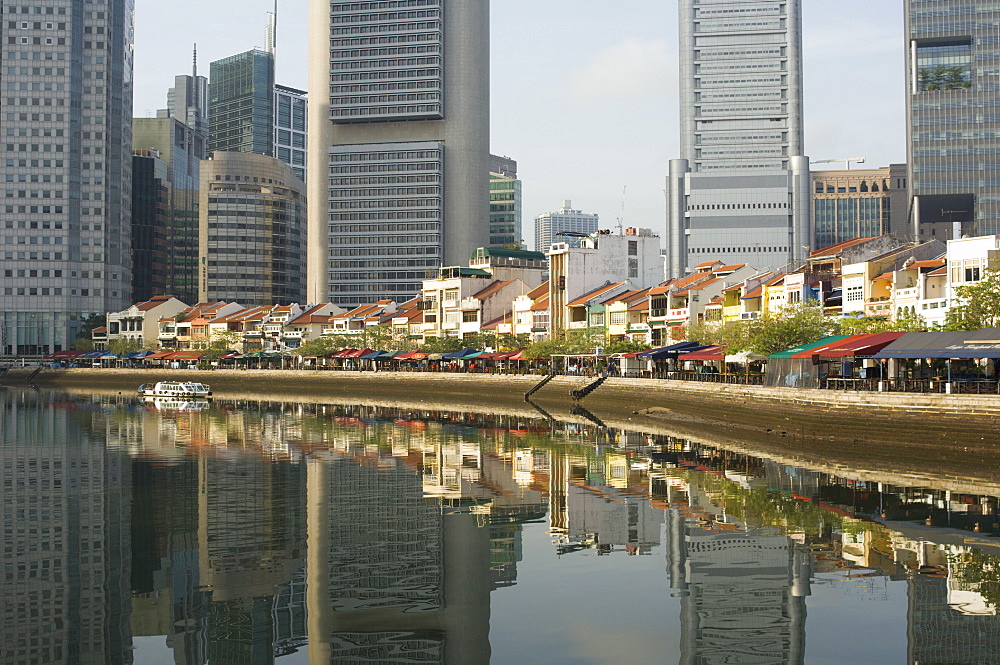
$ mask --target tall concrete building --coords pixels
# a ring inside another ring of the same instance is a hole
[[[489,93],[489,0],[389,0],[377,3],[310,0],[309,172],[324,176],[309,179],[310,208],[308,301],[355,305],[387,297],[400,301],[418,294],[425,274],[441,266],[464,265],[477,247],[489,245]]]
[[[274,54],[257,48],[210,63],[209,112],[209,152],[244,152],[273,156],[274,128]]]
[[[192,75],[180,75],[175,77],[175,85],[167,91],[167,109],[157,110],[157,118],[171,117],[185,124],[196,132],[207,137],[209,132],[208,109],[209,96],[208,91],[208,78],[197,75],[197,52],[195,49],[193,57]]]
[[[502,248],[514,245],[520,248],[522,236],[522,197],[521,182],[517,176],[517,162],[512,158],[490,155],[490,209],[489,248]]]
[[[0,354],[44,353],[69,348],[85,315],[121,310],[131,302],[131,166],[133,0],[107,0],[99,5],[72,0],[47,0],[43,3],[2,3],[2,59],[4,92],[0,99],[3,140],[0,163],[4,187],[3,214],[0,220]]]
[[[570,238],[593,233],[599,230],[599,215],[595,213],[587,213],[572,208],[572,201],[564,200],[559,211],[544,213],[535,217],[535,251],[542,252],[547,252],[553,243],[569,242]]]
[[[905,7],[907,43],[907,125],[909,180],[911,197],[910,216],[913,234],[923,240],[936,239],[944,241],[965,235],[976,236],[1000,233],[1000,115],[995,111],[1000,103],[1000,90],[996,83],[996,61],[1000,54],[996,34],[1000,16],[1000,6],[973,0],[941,0],[931,3],[907,0]]]
[[[248,306],[261,306],[304,302],[305,254],[305,186],[287,165],[271,157],[239,152],[217,152],[201,165],[199,249],[199,302],[229,301]]]
[[[680,0],[680,83],[681,159],[671,160],[667,191],[667,276],[678,277],[707,258],[777,268],[804,256],[812,245],[808,159],[803,156],[802,81],[800,0]]]

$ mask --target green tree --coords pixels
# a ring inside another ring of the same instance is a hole
[[[605,354],[631,353],[635,353],[650,350],[651,346],[643,342],[638,342],[627,340],[622,340],[620,341],[613,342],[605,348]]]
[[[568,345],[566,341],[562,339],[556,339],[532,343],[524,350],[523,355],[526,359],[532,360],[541,359],[547,359],[554,355],[562,355],[570,353]]]
[[[305,341],[298,347],[293,350],[293,353],[301,356],[318,357],[324,357],[342,349],[341,340],[334,336],[327,335],[318,338]]]
[[[833,327],[832,321],[824,316],[821,309],[811,302],[787,305],[778,310],[768,312],[759,318],[748,322],[747,339],[745,348],[739,349],[764,355],[768,355],[789,348],[816,340],[830,334]]]
[[[201,345],[199,350],[202,354],[202,360],[213,360],[217,359],[231,350],[240,350],[242,346],[243,337],[241,332],[233,330],[227,330],[221,331],[217,330],[212,333],[211,340]]]
[[[727,354],[744,351],[750,349],[750,333],[751,329],[748,323],[743,321],[726,321],[722,322],[701,322],[690,325],[688,339],[692,341],[696,341],[706,345],[716,345]]]
[[[391,325],[387,324],[381,324],[373,326],[368,326],[360,333],[360,345],[364,348],[369,348],[377,350],[386,350],[393,338],[393,333]]]
[[[427,337],[420,346],[421,351],[425,353],[449,353],[461,350],[467,347],[463,339],[451,337]]]
[[[968,331],[1000,326],[1000,270],[992,268],[987,270],[980,281],[963,284],[955,287],[956,296],[949,310],[944,326],[945,330],[959,331],[964,330]]]

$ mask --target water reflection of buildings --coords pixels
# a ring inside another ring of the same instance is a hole
[[[75,637],[73,630],[22,618],[42,592],[65,594],[50,607],[65,625],[85,626],[64,599],[84,596],[110,617],[96,662],[129,662],[128,585],[131,576],[131,634],[165,637],[177,664],[268,663],[309,643],[309,663],[417,662],[460,664],[489,662],[490,591],[516,584],[524,524],[548,519],[556,551],[643,554],[664,542],[670,580],[681,600],[682,663],[800,663],[803,657],[806,596],[819,585],[897,580],[908,585],[911,662],[986,663],[1000,646],[995,612],[1000,560],[960,543],[947,544],[940,528],[910,528],[914,519],[995,533],[996,499],[859,482],[667,437],[457,413],[259,403],[222,404],[223,412],[148,411],[131,405],[105,409],[69,402],[51,406],[3,402],[2,441],[51,442],[2,448],[5,533],[26,527],[21,517],[50,505],[90,507],[76,523],[80,570],[111,583],[107,588],[76,587],[68,592],[50,578],[24,576],[3,610],[6,624]],[[59,543],[54,525],[73,525],[64,508],[39,522],[52,527],[37,538],[17,531],[21,543]],[[43,555],[4,544],[28,570]],[[96,558],[84,553],[84,541],[97,535],[108,545]],[[33,480],[48,488],[29,497],[7,491]],[[43,651],[9,639],[0,652],[17,643],[25,663]],[[108,448],[50,443],[85,439],[89,431]],[[105,645],[124,644],[117,656]],[[95,507],[97,485],[105,502]]]
[[[678,506],[667,510],[667,568],[673,585],[681,599],[681,665],[748,664],[802,664],[805,652],[806,596],[810,595],[810,558],[793,538],[772,530],[752,529],[728,518],[723,510],[700,486],[679,481],[668,485],[666,503]]]
[[[52,404],[39,393],[0,393],[0,531],[3,535],[0,569],[0,662],[9,665],[62,662],[124,664],[132,662],[129,589],[130,553],[129,512],[131,483],[128,457],[117,451],[106,449],[100,436],[93,436],[89,421],[104,414],[75,409],[73,404]]]

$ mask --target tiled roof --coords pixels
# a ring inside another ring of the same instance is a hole
[[[650,289],[648,295],[661,295],[669,292],[670,287],[670,283],[659,285]]]
[[[502,281],[497,281],[493,282],[472,296],[474,298],[480,300],[485,300],[500,291],[507,286],[513,283],[516,280],[504,280]]]
[[[616,282],[614,283],[608,283],[583,295],[568,303],[568,306],[582,306],[616,288],[624,284],[624,282]]]
[[[758,286],[747,293],[740,298],[743,299],[750,299],[761,298],[763,291],[763,286]]]
[[[533,300],[538,298],[549,293],[549,281],[546,281],[534,289],[528,292],[527,296]]]
[[[174,297],[170,295],[161,295],[159,296],[155,296],[144,302],[136,305],[136,308],[140,311],[149,311]]]
[[[315,315],[314,313],[328,306],[330,303],[321,303],[310,308],[301,313],[300,315],[286,322],[287,325],[299,325],[311,323],[320,323],[328,321],[330,315]]]
[[[608,305],[618,302],[632,303],[636,297],[641,297],[645,299],[648,289],[640,289],[638,290],[630,290],[602,301],[601,304]]]
[[[549,309],[549,297],[547,294],[546,296],[536,299],[531,308],[531,311],[543,311]]]
[[[946,265],[946,260],[943,256],[939,258],[921,261],[916,261],[907,267],[920,269],[927,268],[937,268]]]
[[[947,275],[947,266],[943,266],[926,274],[929,276]]]
[[[853,246],[875,239],[878,236],[866,238],[857,238],[849,240],[819,249],[810,253],[809,258],[829,256],[834,256],[847,249]]]
[[[709,260],[695,266],[695,269],[705,268],[713,266],[720,262],[717,258],[716,260]]]
[[[744,263],[742,264],[736,264],[724,265],[714,270],[713,272],[734,272],[738,270],[747,266],[748,264]]]
[[[872,282],[876,281],[889,280],[893,277],[893,272],[887,272],[873,278]]]

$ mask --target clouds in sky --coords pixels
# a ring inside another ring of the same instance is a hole
[[[623,224],[664,230],[664,180],[669,160],[678,156],[677,63],[677,0],[623,0],[612,5],[603,0],[494,0],[492,7],[492,152],[516,158],[523,183],[526,240],[532,237],[534,215],[557,209],[563,199],[572,199],[575,207],[600,214],[604,228],[613,227],[624,205]],[[866,156],[870,167],[905,161],[902,7],[898,0],[803,0],[806,151],[814,159]],[[267,15],[274,0],[136,0],[135,116],[151,115],[162,106],[174,76],[191,71],[191,44],[199,44],[199,73],[208,74],[208,62],[263,44]],[[306,87],[306,0],[280,0],[278,83],[302,88]]]

